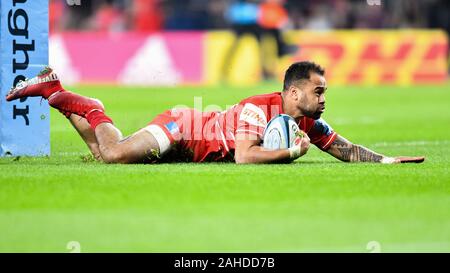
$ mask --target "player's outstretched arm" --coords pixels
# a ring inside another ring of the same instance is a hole
[[[338,135],[337,137],[326,152],[332,155],[338,159],[345,162],[368,162],[385,163],[389,164],[394,163],[419,163],[424,161],[425,157],[389,157],[375,152],[371,150],[360,145],[354,144],[344,138]]]
[[[310,142],[309,137],[303,137],[299,145],[288,149],[272,150],[268,150],[260,146],[261,140],[259,139],[252,139],[246,134],[237,134],[235,144],[235,159],[236,163],[241,164],[271,163],[282,162],[286,162],[297,159],[299,157],[305,154],[309,148]]]

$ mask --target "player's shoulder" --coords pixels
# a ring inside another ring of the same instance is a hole
[[[311,130],[312,128],[315,132],[326,135],[330,135],[333,131],[332,127],[322,118],[317,119],[307,118],[309,117],[304,117],[305,126],[307,131]]]
[[[241,105],[245,105],[245,104],[249,103],[253,104],[257,106],[262,105],[268,105],[281,104],[281,93],[279,92],[272,92],[274,93],[261,94],[253,96],[246,98],[240,102]]]

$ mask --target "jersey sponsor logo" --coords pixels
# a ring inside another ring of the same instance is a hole
[[[179,128],[177,124],[175,123],[177,122],[168,122],[170,123],[165,124],[165,126],[172,135],[174,135],[178,133],[179,132]]]
[[[267,125],[267,119],[265,114],[263,110],[255,105],[247,102],[241,112],[239,120],[250,124],[251,125],[257,126],[264,127]]]

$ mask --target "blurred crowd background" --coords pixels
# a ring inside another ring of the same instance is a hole
[[[51,64],[73,82],[117,82],[123,84],[156,85],[181,84],[256,84],[262,80],[281,79],[285,68],[294,61],[313,60],[327,67],[328,81],[338,84],[393,84],[442,83],[447,80],[449,68],[448,39],[450,32],[450,0],[94,0],[50,0]]]
[[[114,32],[121,31],[155,32],[163,30],[193,30],[222,29],[240,25],[268,26],[272,28],[295,29],[313,29],[318,30],[364,28],[440,28],[450,32],[450,6],[447,0],[380,0],[381,5],[368,9],[368,2],[377,2],[362,0],[190,0],[81,0],[81,5],[77,6],[67,5],[66,0],[50,0],[50,28],[52,32],[68,30],[84,30]]]

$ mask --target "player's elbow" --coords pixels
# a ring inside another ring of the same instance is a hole
[[[255,160],[255,158],[251,156],[248,152],[239,152],[235,153],[235,162],[238,164],[249,164],[256,163]]]
[[[235,156],[235,160],[236,164],[246,164],[250,163],[246,157],[246,156],[241,153],[236,153]]]

